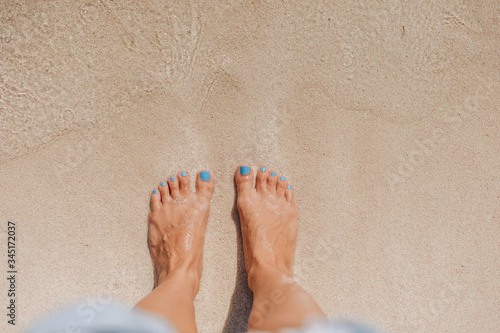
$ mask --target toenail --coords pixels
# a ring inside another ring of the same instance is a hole
[[[209,181],[210,179],[210,173],[207,171],[202,171],[200,174],[200,179],[204,181]]]
[[[183,175],[183,177],[187,175],[187,173],[186,172],[182,172],[181,175],[182,177]]]
[[[264,168],[263,166],[260,170],[260,171],[265,172],[266,170],[265,166]]]
[[[280,177],[280,180],[283,181],[285,180],[285,177]]]
[[[170,181],[174,182],[172,181],[175,181],[175,177],[171,177],[170,180]]]
[[[161,186],[165,186],[166,184],[167,183],[163,182],[162,181]]]
[[[292,189],[292,186],[290,185],[287,186],[288,189]]]
[[[240,174],[242,175],[246,175],[250,173],[250,167],[248,166],[241,166],[240,169]]]
[[[153,190],[153,193],[156,194],[158,193],[158,190],[154,189],[156,190]]]
[[[273,172],[272,171],[271,176],[276,176],[276,174],[277,173]]]

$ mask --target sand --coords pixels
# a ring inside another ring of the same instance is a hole
[[[107,295],[131,307],[152,288],[152,273],[146,243],[146,221],[149,194],[157,184],[182,169],[194,174],[201,168],[210,168],[216,181],[207,236],[201,290],[196,300],[197,320],[201,332],[238,332],[244,330],[252,299],[245,282],[232,176],[239,163],[276,169],[294,186],[300,211],[295,277],[331,318],[361,318],[396,332],[500,332],[500,225],[499,221],[500,119],[499,109],[500,7],[496,1],[287,1],[149,1],[31,2],[1,1],[0,8],[0,211],[2,269],[7,276],[7,221],[16,222],[17,326],[10,326],[5,315],[0,324],[1,332],[19,332],[39,316],[70,303],[87,304],[97,295]],[[6,313],[8,283],[2,277],[0,305]]]

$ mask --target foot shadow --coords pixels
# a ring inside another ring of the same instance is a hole
[[[228,333],[247,332],[248,321],[252,306],[253,300],[253,295],[248,286],[248,277],[246,272],[243,249],[241,227],[236,201],[237,197],[236,184],[234,184],[235,198],[234,204],[231,212],[232,218],[235,224],[237,233],[237,275],[235,288],[232,296],[229,310],[222,333]]]

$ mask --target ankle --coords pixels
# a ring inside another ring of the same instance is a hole
[[[265,285],[286,282],[293,282],[292,276],[286,274],[275,265],[254,261],[247,271],[248,277],[248,282],[250,289],[254,292],[259,288]]]
[[[182,266],[174,269],[169,270],[168,273],[160,274],[154,288],[162,288],[166,285],[175,285],[179,288],[185,291],[185,295],[186,295],[193,299],[197,294],[199,290],[200,282],[200,276],[197,271],[188,267]]]

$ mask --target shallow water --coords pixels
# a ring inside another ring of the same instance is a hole
[[[193,175],[201,168],[210,168],[217,181],[206,240],[205,269],[197,304],[200,332],[234,332],[244,328],[251,298],[243,277],[232,176],[238,164],[264,165],[286,175],[295,189],[300,211],[296,277],[332,317],[353,316],[374,321],[391,330],[409,332],[475,331],[494,332],[500,327],[495,310],[500,306],[494,268],[498,266],[498,159],[499,7],[496,2],[448,1],[439,2],[359,1],[164,1],[39,2],[21,3],[6,0],[0,4],[0,212],[1,224],[14,219],[19,227],[19,328],[47,310],[87,295],[105,292],[131,305],[151,289],[151,273],[145,238],[148,193],[162,180],[184,168]]]

